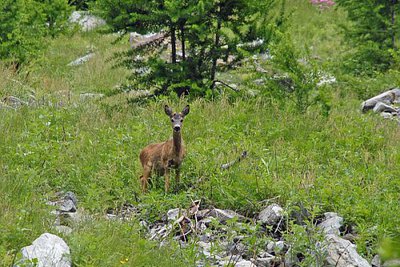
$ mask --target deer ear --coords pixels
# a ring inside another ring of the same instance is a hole
[[[185,115],[189,114],[190,108],[188,104],[184,109],[183,109],[181,114],[183,115],[181,116],[187,116]]]
[[[164,109],[166,114],[171,117],[173,112],[171,108],[167,105],[165,105]]]

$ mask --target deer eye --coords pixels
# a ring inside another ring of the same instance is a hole
[[[171,122],[174,122],[173,118],[172,120],[171,118]]]
[[[180,122],[183,122],[183,119],[181,119]]]

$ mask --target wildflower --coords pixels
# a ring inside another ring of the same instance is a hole
[[[129,259],[127,258],[120,260],[120,263],[123,264],[127,263]]]
[[[315,6],[319,7],[321,9],[329,8],[330,7],[336,4],[335,3],[333,0],[310,0],[310,3]]]

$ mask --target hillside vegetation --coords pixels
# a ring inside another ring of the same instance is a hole
[[[134,101],[132,96],[115,88],[127,82],[128,70],[114,67],[113,54],[129,47],[127,35],[116,41],[118,36],[97,31],[91,32],[72,31],[49,40],[50,44],[37,58],[17,71],[5,64],[0,65],[0,97],[15,96],[27,102],[35,100],[36,105],[24,105],[17,109],[1,109],[0,134],[0,266],[11,266],[21,247],[28,245],[43,232],[55,232],[53,226],[55,217],[46,202],[55,199],[59,192],[72,191],[77,195],[79,206],[91,219],[83,222],[69,235],[61,235],[70,247],[74,266],[194,266],[199,258],[195,244],[184,247],[171,240],[168,246],[159,246],[158,242],[148,240],[139,222],[143,220],[152,223],[162,218],[171,208],[188,208],[193,200],[202,199],[202,206],[230,209],[253,219],[269,199],[280,204],[288,215],[300,205],[309,211],[311,228],[327,211],[336,212],[345,219],[345,231],[356,233],[357,251],[369,260],[379,252],[384,257],[395,257],[399,253],[391,242],[400,236],[400,163],[399,124],[393,120],[384,120],[376,114],[362,114],[359,107],[363,100],[399,84],[400,76],[396,68],[371,76],[354,76],[339,68],[352,48],[345,42],[340,30],[342,24],[351,25],[342,9],[319,10],[307,2],[287,1],[287,32],[299,54],[306,56],[323,71],[335,76],[337,82],[321,86],[321,98],[301,113],[293,99],[269,95],[269,83],[258,85],[253,81],[267,76],[256,71],[251,59],[234,69],[218,72],[217,78],[237,85],[239,92],[222,87],[221,92],[209,99],[199,98],[188,101],[188,97],[158,96],[146,101]],[[172,178],[172,192],[165,194],[163,177],[154,177],[148,194],[141,193],[139,178],[142,172],[138,157],[141,149],[150,143],[167,140],[173,134],[169,121],[163,110],[165,103],[179,111],[189,102],[191,111],[184,122],[182,133],[188,152],[182,166],[181,182],[178,186]],[[307,253],[307,248],[314,246],[319,237],[315,232],[305,232],[292,225],[288,216],[285,232],[295,250]],[[129,221],[107,220],[105,214],[111,210],[117,210],[127,203],[141,208],[141,214]],[[92,50],[96,55],[82,66],[72,67],[66,64]],[[225,171],[220,166],[238,157],[245,150],[248,157]],[[97,99],[82,99],[81,93],[102,93],[104,97]],[[269,60],[260,63],[265,70],[273,70],[274,66]]]

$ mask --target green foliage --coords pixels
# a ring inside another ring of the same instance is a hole
[[[348,17],[354,23],[349,27],[344,27],[346,35],[350,43],[357,46],[356,52],[346,61],[346,70],[353,70],[355,74],[367,75],[371,75],[376,71],[382,72],[388,69],[393,61],[390,53],[390,49],[395,49],[399,36],[399,23],[396,19],[396,15],[400,10],[398,1],[394,0],[393,1],[373,0],[363,1],[337,0],[336,2],[339,6],[344,8],[348,13]]]
[[[272,64],[273,68],[277,73],[274,77],[270,78],[269,81],[264,89],[264,93],[266,94],[284,101],[288,99],[294,101],[296,108],[300,113],[304,113],[312,104],[319,104],[322,106],[324,114],[328,114],[330,108],[328,103],[328,99],[323,87],[316,86],[320,78],[321,70],[317,68],[316,62],[312,60],[309,54],[309,51],[302,57],[299,49],[294,46],[293,42],[289,36],[282,35],[279,41],[271,47],[273,52]]]
[[[46,41],[45,37],[49,35],[54,36],[62,31],[65,27],[65,23],[70,12],[70,8],[66,0],[49,1],[45,0],[6,0],[0,2],[0,59],[3,61],[16,64],[16,68],[21,63],[34,59],[38,54],[46,45]]]

